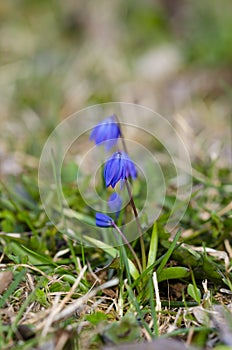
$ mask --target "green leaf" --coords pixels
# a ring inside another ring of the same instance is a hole
[[[53,263],[52,259],[51,259],[47,256],[38,253],[33,251],[25,246],[21,244],[19,244],[15,242],[10,242],[7,247],[7,250],[15,255],[21,259],[21,263],[22,261],[26,261],[29,263],[33,265],[50,265],[57,266],[57,265]],[[29,257],[26,260],[25,256]]]
[[[181,233],[180,229],[175,236],[172,242],[160,264],[157,270],[157,276],[159,280],[159,275],[168,261],[174,250],[176,246],[178,240],[181,234]]]
[[[84,235],[84,239],[93,244],[97,247],[101,249],[114,258],[116,258],[117,257],[119,253],[118,250],[108,245],[101,241],[95,239],[91,237],[85,236]],[[135,281],[140,276],[139,272],[131,260],[127,258],[130,272],[130,274]]]
[[[37,289],[36,292],[35,297],[36,301],[40,303],[42,306],[47,307],[49,306],[49,303],[48,303],[46,294],[43,289]]]
[[[158,282],[165,281],[163,280],[178,279],[185,278],[190,276],[190,271],[188,268],[184,267],[176,266],[178,267],[172,267],[166,268],[161,271],[158,276]]]
[[[138,322],[133,314],[127,314],[118,322],[114,322],[111,324],[106,328],[105,329],[102,334],[107,343],[119,344],[136,341],[141,338],[141,329]]]
[[[90,315],[86,315],[85,318],[86,320],[95,325],[97,325],[101,322],[107,320],[108,318],[107,314],[106,314],[102,312],[96,312]]]
[[[90,225],[95,226],[95,219],[92,217],[82,213],[75,211],[71,209],[63,208],[63,213],[66,217],[78,219],[76,220],[86,223]]]
[[[153,264],[156,260],[157,253],[158,241],[158,236],[157,223],[155,222],[153,226],[153,228],[151,237],[150,246],[148,257],[147,268]]]
[[[57,292],[61,292],[63,291],[68,292],[70,289],[70,285],[67,283],[62,283],[55,281],[57,282],[52,283],[49,287],[49,292],[52,293]]]
[[[198,288],[192,284],[189,284],[187,289],[187,293],[196,301],[199,303],[197,304],[200,304],[201,298],[201,293],[199,289],[200,288]]]

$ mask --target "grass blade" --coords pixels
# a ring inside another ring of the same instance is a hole
[[[175,266],[175,267],[166,268],[162,270],[159,274],[158,278],[158,282],[165,281],[163,280],[177,279],[186,278],[190,276],[190,272],[188,268],[179,266]]]
[[[176,245],[181,234],[181,233],[180,229],[175,236],[169,248],[160,264],[156,272],[157,272],[157,276],[159,280],[159,275],[168,261],[173,252],[174,249]]]
[[[153,228],[151,238],[149,252],[148,257],[147,268],[151,266],[156,260],[157,253],[158,241],[158,236],[157,223],[155,222],[153,226]]]

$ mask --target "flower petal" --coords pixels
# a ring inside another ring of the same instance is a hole
[[[104,143],[105,143],[106,152],[107,151],[108,151],[117,143],[117,139],[120,137],[121,133],[120,128],[116,121],[114,116],[112,116],[105,119],[96,125],[92,131],[90,135],[90,140],[94,141],[97,145]]]
[[[134,180],[137,176],[137,171],[135,166],[133,162],[125,152],[122,152],[118,151],[113,154],[107,161],[105,165],[104,171],[104,175],[106,186],[107,187],[111,186],[113,189],[119,181],[123,181],[129,177],[133,178]]]
[[[119,213],[121,209],[122,205],[122,199],[120,195],[118,193],[114,192],[113,192],[109,198],[108,201],[108,205],[111,211],[114,212]]]
[[[113,219],[107,215],[102,213],[96,213],[96,226],[101,227],[111,227],[113,223]]]

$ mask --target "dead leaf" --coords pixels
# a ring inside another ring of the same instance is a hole
[[[219,331],[220,338],[223,343],[229,346],[232,346],[232,314],[231,310],[229,306],[215,305],[214,310],[215,311],[212,315],[212,320],[214,325]]]
[[[5,291],[12,281],[13,279],[13,275],[12,271],[3,271],[1,272],[0,273],[0,294],[1,294]]]
[[[23,325],[19,325],[17,328],[18,335],[20,335],[19,339],[27,340],[32,338],[36,335],[35,334],[31,328],[29,328],[31,327],[25,324],[21,324]]]

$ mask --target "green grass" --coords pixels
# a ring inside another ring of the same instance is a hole
[[[185,320],[179,320],[174,331],[168,335],[186,337],[189,331],[189,325],[194,325],[193,345],[200,345],[197,334],[206,331],[205,342],[211,334],[220,334],[208,322],[200,325],[192,312],[192,305],[202,305],[209,312],[214,304],[229,302],[224,294],[219,292],[220,288],[231,290],[232,277],[230,272],[231,260],[227,266],[219,254],[223,249],[225,240],[230,241],[231,224],[229,219],[231,210],[225,211],[229,203],[225,196],[218,196],[219,211],[210,213],[204,223],[200,217],[194,221],[195,228],[186,236],[180,237],[188,223],[190,226],[192,218],[196,216],[196,207],[202,207],[202,200],[200,196],[192,199],[179,230],[174,239],[169,240],[169,235],[164,231],[163,226],[168,209],[163,213],[155,224],[144,236],[148,262],[147,269],[140,275],[136,272],[130,252],[125,247],[121,251],[116,248],[100,247],[103,242],[93,241],[95,248],[81,247],[57,231],[46,216],[38,200],[36,177],[30,173],[30,178],[20,182],[23,189],[20,194],[15,193],[13,188],[1,187],[1,223],[2,227],[1,240],[2,265],[4,269],[11,270],[14,276],[12,281],[0,299],[0,304],[3,311],[1,330],[1,349],[7,349],[13,341],[15,348],[20,349],[19,340],[23,341],[25,348],[40,341],[45,342],[68,332],[73,349],[80,349],[86,346],[98,348],[111,337],[110,325],[115,323],[119,338],[114,337],[114,343],[118,343],[120,338],[120,318],[130,314],[129,323],[135,324],[135,331],[122,338],[124,342],[141,340],[142,328],[146,331],[147,337],[151,338],[161,336],[174,321],[179,309],[189,310]],[[156,270],[159,286],[159,291],[162,307],[161,311],[156,311],[156,296],[153,289],[152,274]],[[47,317],[57,308],[54,314],[64,313],[64,319],[52,320],[45,337],[41,340]],[[119,276],[119,282],[105,291],[96,286],[114,277]],[[22,323],[31,329],[32,338],[25,340],[19,330]],[[204,291],[201,284],[206,278],[208,282],[209,303],[204,303]],[[226,193],[227,184],[221,183],[216,189],[221,193]],[[201,190],[206,201],[210,183]],[[111,259],[121,255],[121,262],[109,264]],[[70,314],[68,309],[72,303],[79,305]],[[62,300],[72,291],[67,304],[62,304]],[[139,241],[133,243],[135,251],[139,254]],[[196,250],[199,240],[204,248],[200,251]],[[14,317],[6,310],[12,304]],[[83,331],[87,342],[84,346],[81,339]],[[77,286],[72,289],[81,273],[82,275]],[[69,185],[65,184],[63,190],[69,192]],[[209,248],[214,249],[214,254],[208,253]],[[165,327],[167,317],[171,319]],[[33,184],[33,194],[29,193]],[[13,236],[12,232],[18,232],[17,236]],[[88,263],[83,273],[83,265]],[[91,289],[94,294],[87,295]],[[73,326],[80,330],[74,332]],[[99,268],[108,264],[107,268]],[[202,227],[198,233],[197,227]],[[98,268],[99,272],[92,273]],[[113,304],[115,299],[117,308]],[[29,202],[24,198],[30,198]]]

